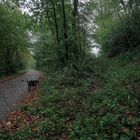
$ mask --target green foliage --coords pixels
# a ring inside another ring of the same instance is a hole
[[[38,107],[22,106],[21,110],[28,114],[37,115],[41,116],[41,119],[23,129],[18,131],[14,134],[4,132],[0,135],[0,139],[36,139],[61,140],[63,139],[78,140],[131,140],[137,138],[136,129],[139,125],[140,121],[138,116],[139,110],[140,88],[140,69],[139,62],[140,58],[139,49],[139,44],[140,40],[139,35],[139,30],[140,26],[139,21],[139,5],[138,0],[130,1],[126,4],[121,1],[105,0],[107,1],[100,0],[92,2],[88,5],[86,10],[92,13],[95,9],[95,17],[97,28],[94,36],[96,40],[101,46],[101,51],[100,56],[96,57],[91,55],[89,52],[89,48],[87,31],[83,26],[88,22],[80,22],[86,17],[81,14],[82,18],[78,15],[78,7],[75,0],[73,5],[73,7],[69,1],[46,1],[42,0],[36,3],[35,4],[34,18],[38,21],[37,23],[39,27],[34,46],[35,59],[37,60],[37,66],[47,72],[47,80],[44,81]],[[105,57],[107,52],[111,58],[119,54],[119,56],[112,59]],[[48,72],[52,72],[49,76]],[[88,8],[94,8],[89,10]]]
[[[140,74],[138,62],[139,58],[139,54],[138,51],[134,52],[130,51],[120,57],[110,60],[103,59],[102,60],[103,56],[96,58],[95,61],[90,60],[89,64],[94,63],[94,66],[89,68],[96,70],[96,69],[100,70],[95,73],[91,73],[86,70],[89,76],[84,74],[85,69],[82,70],[83,74],[79,76],[79,72],[78,72],[65,68],[64,72],[60,71],[48,77],[47,80],[43,83],[41,97],[39,101],[40,106],[36,107],[23,106],[22,110],[26,112],[27,114],[38,115],[42,117],[42,119],[29,126],[23,130],[21,130],[12,135],[15,139],[22,139],[21,137],[28,139],[31,138],[54,140],[60,140],[64,138],[64,136],[71,140],[93,140],[91,139],[100,140],[107,140],[112,139],[117,140],[121,140],[128,139],[126,140],[136,139],[136,136],[134,130],[138,125],[140,120],[137,115],[139,111],[138,105],[139,101],[139,93],[140,93],[137,89],[140,83]],[[2,134],[1,139],[9,135],[11,136],[11,134]],[[32,129],[36,128],[37,132],[32,130]],[[99,69],[105,69],[102,71]]]
[[[27,41],[26,22],[27,24],[25,16],[16,8],[15,9],[9,6],[9,7],[5,4],[1,4],[0,7],[0,47],[0,72],[0,76],[4,74],[10,75],[8,74],[13,73],[14,73],[17,71],[25,68],[25,53],[29,53],[27,50]]]
[[[38,37],[36,41],[35,48],[35,57],[37,60],[37,67],[41,67],[44,71],[50,71],[52,72],[57,70],[58,69],[62,69],[66,66],[71,65],[79,66],[82,64],[82,60],[84,60],[85,56],[89,51],[89,46],[87,42],[87,37],[86,33],[88,33],[84,26],[85,22],[84,17],[88,16],[88,11],[86,15],[82,14],[79,17],[78,13],[78,9],[82,8],[86,8],[85,7],[82,1],[80,6],[78,6],[77,0],[73,3],[69,1],[61,0],[55,1],[57,0],[51,1],[52,0],[44,1],[46,0],[43,0],[39,1],[34,1],[35,8],[33,9],[34,15],[33,14],[33,19],[39,19],[37,23],[38,31],[37,35]],[[80,18],[80,20],[77,19]],[[36,10],[39,9],[41,10]]]
[[[102,13],[98,13],[98,14],[96,17],[96,23],[98,26],[98,27],[95,34],[96,38],[96,40],[102,47],[103,52],[108,53],[109,56],[112,57],[117,56],[117,55],[126,51],[132,49],[139,47],[140,37],[139,39],[140,22],[139,18],[140,20],[140,11],[138,8],[139,5],[137,1],[134,1],[134,3],[128,3],[126,6],[124,3],[116,1],[116,4],[112,2],[114,1],[108,1],[108,3],[104,2],[103,1],[102,9]],[[110,4],[110,5],[108,4],[109,2]],[[109,11],[109,16],[108,14]]]
[[[39,37],[37,42],[34,45],[34,51],[35,55],[34,58],[35,58],[37,62],[36,63],[38,68],[42,69],[43,71],[50,72],[54,72],[58,66],[59,65],[58,62],[59,57],[58,59],[57,48],[56,43],[54,42],[52,34],[50,32],[46,33],[42,32],[43,33],[39,33]],[[47,41],[46,39],[47,37]]]

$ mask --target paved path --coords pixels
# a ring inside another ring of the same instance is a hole
[[[33,79],[31,80],[39,79],[42,75],[42,73],[36,70],[29,70],[28,72],[22,75],[17,77],[10,80],[5,81],[1,83],[0,84],[0,121],[1,121],[9,115],[9,114],[12,110],[16,109],[17,105],[22,99],[24,97],[28,94],[29,94],[27,88],[27,84],[26,79]],[[26,81],[23,81],[24,80]]]

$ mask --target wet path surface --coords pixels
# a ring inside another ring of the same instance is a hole
[[[0,121],[1,121],[7,117],[11,111],[17,108],[17,105],[22,99],[24,97],[28,94],[31,94],[29,93],[28,92],[28,91],[26,79],[30,80],[30,79],[34,80],[38,79],[42,77],[42,73],[36,70],[29,70],[29,71],[22,75],[17,77],[10,80],[8,80],[2,83],[0,83]]]

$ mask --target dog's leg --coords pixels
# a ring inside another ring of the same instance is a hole
[[[35,83],[34,88],[36,90],[37,85]]]
[[[30,93],[31,89],[31,86],[29,84],[28,86],[28,90]]]

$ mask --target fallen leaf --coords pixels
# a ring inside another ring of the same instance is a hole
[[[9,121],[5,124],[8,126],[12,125],[11,124],[11,122]]]

